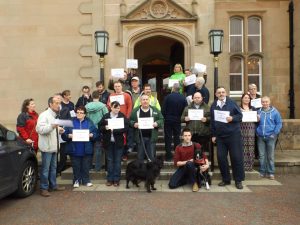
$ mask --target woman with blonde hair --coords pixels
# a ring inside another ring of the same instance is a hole
[[[179,84],[180,88],[179,92],[182,94],[183,92],[183,82],[186,76],[183,72],[183,70],[181,64],[175,64],[174,69],[174,75],[173,73],[169,79],[170,80],[177,80]]]

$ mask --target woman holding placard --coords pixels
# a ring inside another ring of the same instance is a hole
[[[115,187],[119,186],[121,175],[121,159],[123,152],[124,146],[126,141],[125,134],[128,128],[128,120],[124,114],[120,112],[120,103],[117,101],[113,101],[110,106],[111,111],[104,115],[98,125],[99,130],[103,133],[103,145],[106,151],[107,159],[107,180],[106,185],[110,186],[114,185]]]
[[[183,93],[183,82],[186,76],[183,72],[183,68],[182,68],[181,64],[175,64],[174,69],[174,75],[173,73],[169,79],[169,85],[170,89],[171,87],[172,89],[173,85],[170,85],[170,83],[174,84],[172,82],[175,80],[176,80],[178,84],[179,82],[180,89],[179,91],[182,95]],[[174,80],[172,81],[170,81],[170,80]]]
[[[246,115],[248,112],[255,111],[255,108],[250,106],[251,99],[249,94],[246,93],[242,95],[241,100],[241,105],[240,107],[243,114],[243,120],[241,124],[241,130],[243,143],[244,153],[244,165],[245,171],[252,171],[254,163],[255,156],[254,152],[255,148],[255,129],[256,127],[255,122],[247,122]]]
[[[66,153],[70,155],[72,164],[73,172],[73,187],[78,188],[80,184],[86,185],[88,187],[94,186],[93,185],[90,180],[89,174],[89,170],[92,158],[93,150],[93,141],[97,139],[99,136],[97,129],[94,125],[92,121],[86,117],[86,110],[84,106],[80,106],[75,109],[76,114],[76,118],[73,119],[73,127],[65,128],[65,131],[62,135],[62,139],[67,142],[66,147]]]

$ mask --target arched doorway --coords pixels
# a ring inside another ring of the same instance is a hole
[[[179,41],[173,38],[159,35],[143,39],[136,43],[134,47],[134,58],[138,59],[139,63],[139,73],[141,74],[143,84],[147,83],[151,84],[153,91],[157,93],[158,100],[162,103],[164,96],[168,93],[168,89],[166,87],[163,82],[165,78],[169,77],[173,72],[173,68],[175,64],[180,63],[184,67],[185,62],[184,53],[184,45]]]

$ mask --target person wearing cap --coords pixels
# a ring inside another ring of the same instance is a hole
[[[143,89],[143,93],[142,91],[141,95],[144,94],[148,95],[150,99],[150,105],[156,108],[160,111],[161,111],[161,107],[159,102],[157,98],[152,95],[151,85],[149,84],[144,84]],[[139,98],[135,101],[133,109],[134,108],[139,107],[141,105],[140,98]]]
[[[129,89],[131,93],[132,101],[134,104],[136,101],[139,97],[141,93],[141,90],[139,81],[140,81],[139,77],[135,76],[133,78],[132,76],[131,83],[131,88]]]

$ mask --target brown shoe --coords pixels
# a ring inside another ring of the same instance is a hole
[[[49,190],[45,190],[41,189],[40,191],[40,195],[44,197],[49,197],[50,195],[51,194],[47,191]]]
[[[106,186],[112,186],[114,184],[111,182],[107,181],[106,184]]]
[[[199,190],[199,188],[197,183],[196,181],[193,185],[192,190],[194,192],[198,192]]]
[[[50,192],[57,191],[64,191],[65,189],[65,187],[63,186],[57,186],[57,187],[53,189],[49,189]]]

